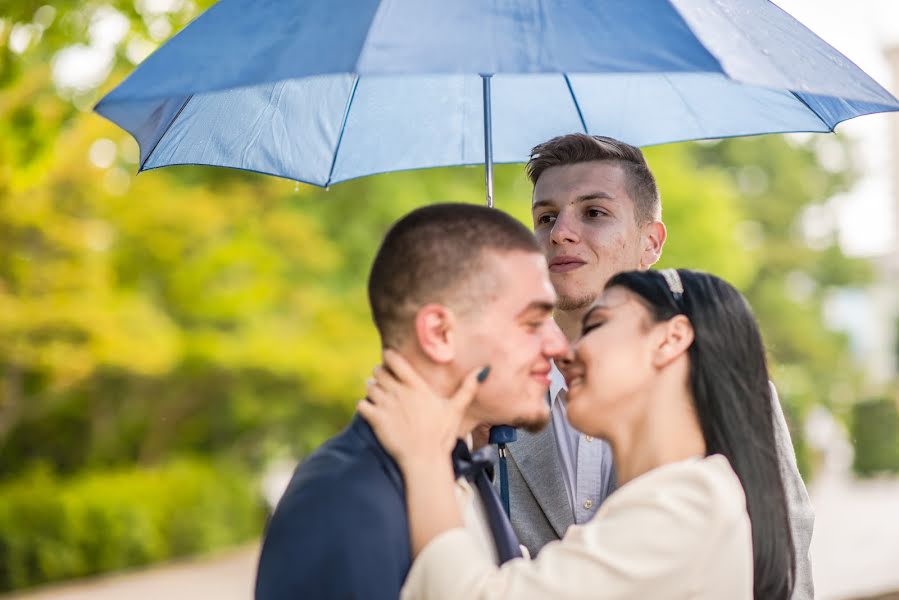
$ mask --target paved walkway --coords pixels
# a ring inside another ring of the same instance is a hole
[[[810,491],[816,514],[816,521],[811,550],[817,600],[839,600],[869,596],[899,590],[899,480],[878,480],[854,482],[844,477],[820,477]]]
[[[48,586],[29,593],[11,596],[0,596],[5,600],[250,600],[259,546],[253,545],[197,560],[156,567],[150,569],[55,586]]]

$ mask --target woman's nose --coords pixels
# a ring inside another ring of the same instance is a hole
[[[569,346],[566,351],[555,359],[555,362],[558,368],[564,372],[566,369],[570,369],[574,362],[574,354],[573,349]]]

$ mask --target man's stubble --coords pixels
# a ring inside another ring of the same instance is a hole
[[[595,299],[595,295],[583,294],[579,296],[559,295],[556,310],[563,312],[567,312],[579,310],[586,308],[592,304]]]

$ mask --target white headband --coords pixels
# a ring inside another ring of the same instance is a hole
[[[682,282],[678,272],[674,269],[665,269],[658,271],[664,278],[673,296],[677,300],[683,295],[684,291]]]

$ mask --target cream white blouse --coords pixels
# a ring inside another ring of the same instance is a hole
[[[463,527],[447,531],[430,542],[415,560],[402,591],[402,598],[434,600],[450,599],[519,600],[552,598],[752,600],[753,594],[753,565],[751,532],[743,488],[725,457],[716,455],[665,465],[644,474],[622,486],[607,499],[593,519],[586,524],[572,526],[562,540],[546,545],[535,560],[515,559],[498,568],[479,537]]]

